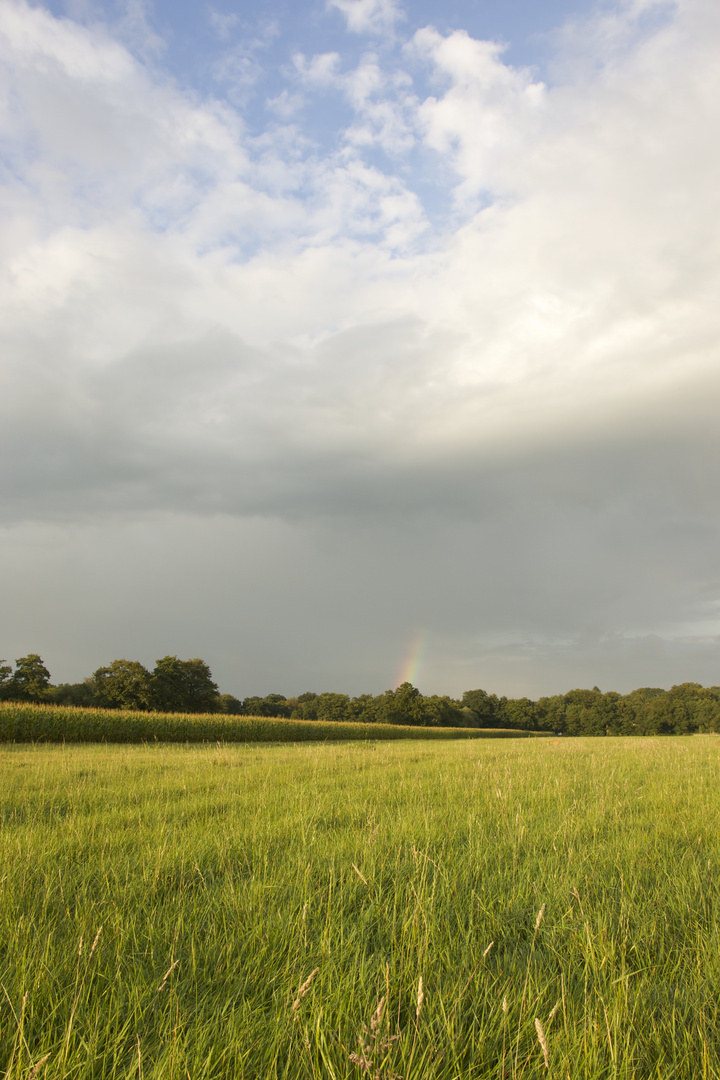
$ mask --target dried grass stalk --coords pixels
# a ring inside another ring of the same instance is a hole
[[[310,975],[301,986],[298,991],[298,995],[292,1006],[292,1010],[295,1011],[298,1009],[302,999],[306,996],[309,991],[311,984],[315,977],[319,972],[319,967],[316,967]]]
[[[102,924],[97,931],[90,950],[89,959],[91,958],[94,952],[99,940],[101,934],[103,929]]]
[[[354,863],[351,863],[352,867],[356,873],[364,883],[367,888],[368,886],[368,881]]]
[[[549,1053],[547,1039],[541,1021],[537,1018],[534,1019],[535,1026],[539,1043],[543,1051],[545,1067],[549,1069]]]
[[[174,970],[179,964],[180,960],[178,959],[173,962],[170,967],[165,974],[158,988],[158,993],[162,991],[165,987],[167,983],[170,976]]]
[[[373,1035],[376,1035],[380,1026],[386,1000],[384,995],[380,1000],[374,1014],[373,1015],[370,1022],[370,1029]]]
[[[51,1053],[48,1053],[35,1064],[28,1075],[28,1080],[35,1080],[36,1077],[41,1067],[47,1063],[51,1056]]]

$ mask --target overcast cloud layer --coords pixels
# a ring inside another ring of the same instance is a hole
[[[720,684],[720,466],[717,409],[720,386],[720,8],[715,0],[629,0],[568,21],[554,36],[554,60],[543,72],[510,66],[499,44],[413,22],[394,0],[337,0],[308,7],[317,19],[344,20],[347,52],[288,46],[272,92],[258,104],[265,44],[229,15],[210,11],[218,41],[215,93],[171,75],[148,10],[131,4],[120,23],[85,5],[72,19],[20,0],[0,0],[2,308],[0,656],[40,651],[57,681],[77,679],[117,656],[151,661],[166,653],[206,658],[223,689],[238,694],[331,689],[379,692],[394,683],[419,630],[428,638],[420,689],[454,694],[470,688],[534,696],[586,684],[623,690],[690,680]]]

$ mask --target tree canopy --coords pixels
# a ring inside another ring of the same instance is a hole
[[[223,712],[236,715],[425,726],[451,726],[518,729],[574,736],[689,734],[720,731],[720,687],[705,687],[690,681],[668,689],[644,687],[623,695],[614,691],[601,692],[597,686],[536,699],[499,697],[482,689],[467,690],[458,700],[448,696],[424,695],[408,681],[379,695],[361,694],[355,697],[336,691],[306,691],[293,698],[277,693],[241,698],[219,691],[207,663],[199,658],[184,660],[169,655],[158,659],[152,672],[138,660],[116,659],[79,683],[52,686],[48,669],[38,654],[28,654],[10,665],[0,660],[0,700],[41,702],[120,709],[198,713]]]
[[[3,663],[0,667],[0,697],[11,700],[37,702],[41,702],[45,699],[46,691],[50,684],[50,675],[41,658],[38,654],[30,654],[16,660],[15,670]]]

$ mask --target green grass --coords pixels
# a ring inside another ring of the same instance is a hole
[[[160,746],[5,746],[0,755],[0,1074],[8,1080],[39,1078],[379,1078],[650,1078],[720,1078],[720,930],[718,920],[720,849],[720,739],[689,738],[342,743],[324,745]],[[551,1067],[546,1071],[534,1019],[544,1027]],[[416,1017],[420,976],[425,1000]],[[318,968],[303,997],[298,991]]]
[[[93,708],[6,702],[0,704],[0,743],[17,742],[95,743],[202,742],[285,742],[418,739],[537,738],[548,734],[508,729],[428,728],[384,724],[294,720],[289,719],[208,714],[149,713]]]

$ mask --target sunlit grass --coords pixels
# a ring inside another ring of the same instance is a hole
[[[720,860],[720,739],[696,738],[355,743],[295,746],[142,746],[5,747],[0,755],[0,1068],[7,1080],[31,1077],[325,1077],[482,1078],[720,1077],[718,879]]]

